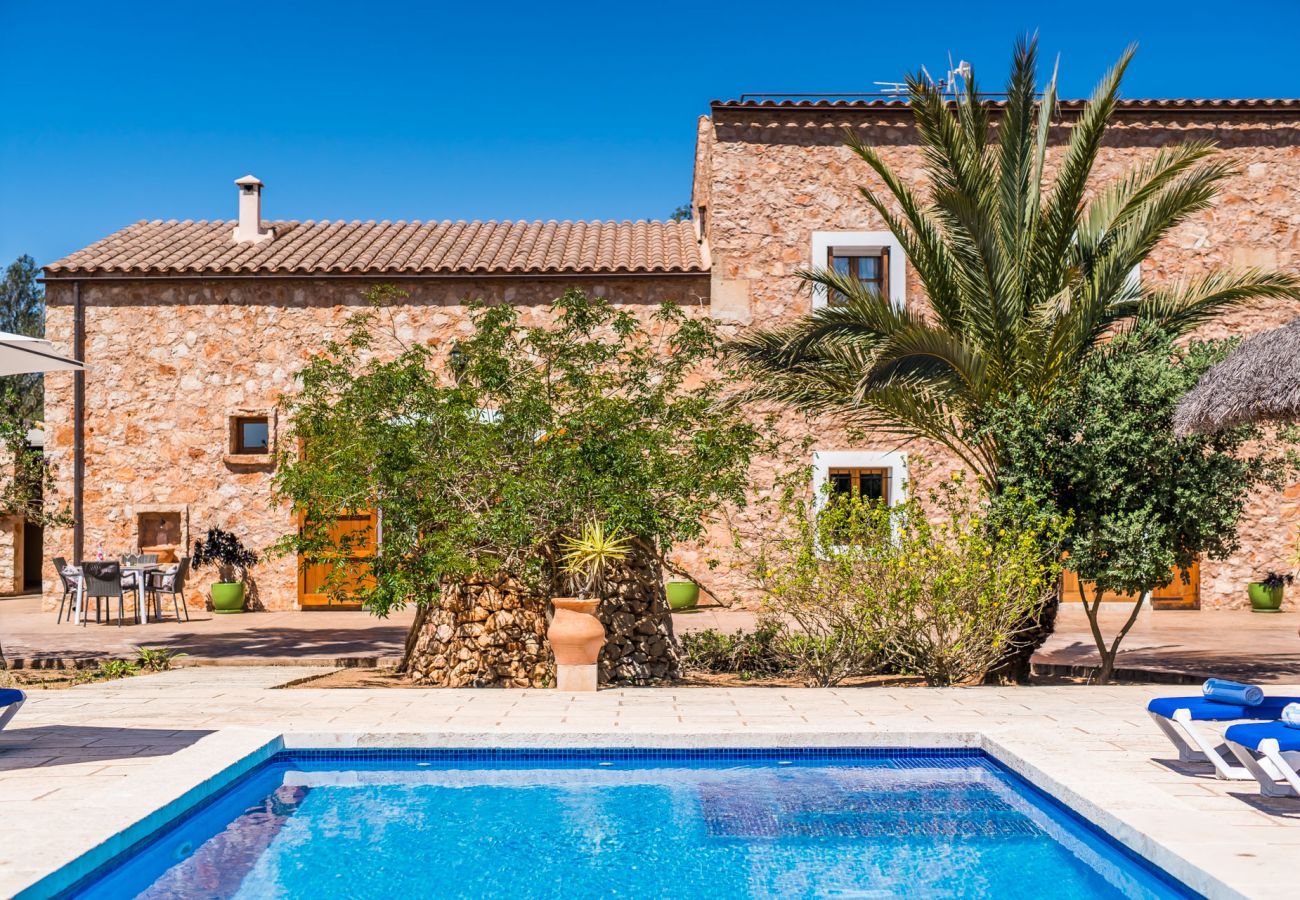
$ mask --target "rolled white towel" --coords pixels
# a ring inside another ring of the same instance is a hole
[[[1291,703],[1283,707],[1279,719],[1286,725],[1295,728],[1300,728],[1300,703]]]

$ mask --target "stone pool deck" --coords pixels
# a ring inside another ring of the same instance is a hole
[[[284,745],[304,747],[389,746],[980,746],[1203,894],[1218,897],[1294,897],[1294,860],[1300,857],[1300,800],[1259,798],[1251,783],[1215,781],[1202,766],[1180,764],[1143,709],[1154,688],[1133,686],[935,689],[630,689],[575,696],[554,691],[472,690],[277,689],[288,682],[323,673],[322,667],[199,667],[64,690],[36,691],[9,728],[0,733],[0,895],[18,895],[87,851],[118,852],[123,830],[157,827],[160,808],[175,807],[238,759]]]

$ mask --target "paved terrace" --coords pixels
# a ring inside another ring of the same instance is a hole
[[[169,618],[143,626],[56,624],[54,613],[41,611],[39,597],[0,599],[0,643],[9,662],[23,667],[64,665],[111,657],[133,657],[138,645],[171,647],[190,654],[185,663],[240,665],[274,664],[349,665],[396,661],[414,612],[408,609],[382,621],[364,612],[323,611],[258,613],[224,616],[193,610],[191,621],[178,623]],[[1274,682],[1300,681],[1300,613],[1256,614],[1244,610],[1146,611],[1123,645],[1118,665],[1126,668],[1203,677],[1214,675]],[[1057,666],[1096,665],[1097,659],[1087,622],[1078,603],[1062,607],[1055,634],[1039,654],[1036,661]],[[729,632],[753,628],[754,614],[740,610],[708,608],[674,616],[678,632],[714,627]],[[1119,627],[1128,610],[1118,607],[1103,609],[1104,628],[1109,635]]]
[[[554,691],[478,690],[276,689],[281,683],[323,672],[317,668],[193,668],[58,691],[37,691],[0,739],[0,895],[13,895],[91,849],[107,856],[123,848],[119,833],[134,826],[137,837],[163,823],[152,811],[178,802],[242,756],[274,748],[281,735],[289,746],[813,746],[981,746],[1198,890],[1215,897],[1295,897],[1294,862],[1300,855],[1300,800],[1263,800],[1246,784],[1214,781],[1202,766],[1181,766],[1143,710],[1150,687],[914,688],[817,690],[744,688],[610,690],[581,696]]]

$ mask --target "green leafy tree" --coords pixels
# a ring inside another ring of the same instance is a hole
[[[555,301],[546,325],[524,327],[515,308],[505,305],[473,307],[467,337],[439,352],[418,343],[384,357],[383,306],[401,295],[389,287],[371,293],[377,308],[356,318],[347,340],[330,345],[301,371],[302,391],[283,403],[289,430],[277,467],[276,491],[304,515],[302,533],[287,536],[276,549],[324,562],[361,552],[355,565],[336,564],[329,591],[354,590],[378,616],[411,602],[420,607],[413,636],[446,585],[505,572],[551,597],[566,586],[565,549],[592,522],[631,541],[632,551],[664,562],[673,545],[699,538],[721,506],[744,501],[749,461],[760,435],[754,425],[717,401],[721,383],[704,371],[716,362],[720,341],[712,323],[665,304],[644,323],[628,312],[574,289]],[[372,507],[382,515],[382,540],[371,550],[362,536],[344,548],[328,526],[341,515]]]
[[[23,255],[8,266],[0,283],[0,332],[44,337],[45,302],[43,290],[38,281],[40,271],[31,256]],[[43,376],[37,373],[1,377],[0,382],[12,387],[20,402],[19,413],[28,421],[40,420],[43,415]]]
[[[1119,178],[1101,185],[1092,175],[1133,49],[1110,70],[1072,122],[1067,141],[1049,174],[1047,160],[1053,130],[1059,125],[1055,74],[1039,96],[1035,40],[1019,42],[995,128],[992,105],[982,100],[972,77],[954,102],[924,78],[908,79],[909,99],[928,185],[915,188],[856,133],[847,133],[847,144],[884,184],[884,193],[864,186],[860,195],[898,240],[929,302],[903,308],[851,277],[824,270],[800,272],[806,284],[839,300],[787,327],[753,332],[730,346],[753,378],[753,396],[778,400],[907,439],[926,439],[945,446],[997,491],[1000,482],[1001,440],[982,425],[1001,404],[1043,400],[1077,377],[1083,363],[1105,337],[1147,321],[1181,335],[1231,306],[1260,298],[1300,298],[1300,281],[1289,275],[1257,271],[1217,272],[1179,283],[1139,286],[1129,275],[1172,229],[1211,205],[1219,184],[1236,170],[1205,141],[1157,149]]]
[[[1079,381],[1038,405],[1022,397],[1003,408],[989,425],[1003,440],[1002,483],[1063,512],[1070,523],[1065,536],[1066,566],[1079,574],[1080,595],[1101,660],[1098,681],[1109,681],[1120,644],[1135,622],[1145,594],[1172,583],[1176,569],[1188,569],[1200,556],[1223,560],[1238,548],[1238,526],[1248,495],[1262,485],[1281,487],[1293,463],[1280,440],[1251,425],[1204,435],[1176,436],[1172,422],[1177,402],[1226,351],[1224,344],[1195,343],[1179,349],[1168,334],[1147,328],[1119,338],[1084,366]],[[1107,640],[1099,622],[1101,596],[1108,591],[1135,595],[1134,607],[1117,633]]]
[[[685,203],[675,208],[668,218],[672,221],[677,222],[690,220],[692,215],[692,208],[690,203]]]

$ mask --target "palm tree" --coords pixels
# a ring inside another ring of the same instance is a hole
[[[863,186],[860,194],[896,237],[924,287],[929,308],[894,308],[887,297],[851,277],[824,270],[800,271],[804,283],[839,300],[788,326],[752,333],[733,342],[729,350],[754,379],[750,397],[780,401],[908,440],[922,438],[942,444],[997,491],[1000,450],[996,436],[980,428],[991,409],[1019,398],[1043,399],[1078,375],[1081,361],[1109,336],[1148,321],[1181,335],[1241,301],[1271,297],[1300,298],[1300,280],[1257,270],[1218,273],[1158,287],[1140,287],[1129,275],[1172,229],[1212,203],[1218,184],[1236,171],[1205,141],[1161,148],[1116,180],[1086,195],[1101,143],[1117,104],[1119,84],[1135,48],[1129,48],[1078,113],[1051,177],[1046,173],[1049,142],[1058,110],[1055,73],[1040,97],[1037,93],[1036,37],[1018,41],[1003,105],[983,102],[972,77],[954,101],[919,76],[908,79],[909,99],[930,184],[925,194],[910,186],[852,131],[845,142],[884,181],[884,195]]]

